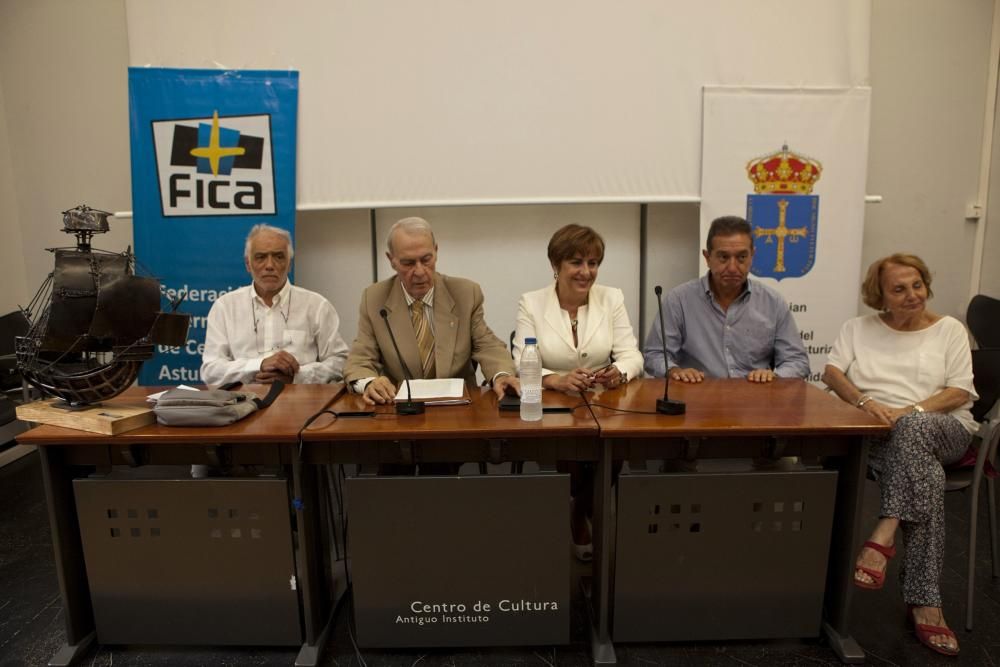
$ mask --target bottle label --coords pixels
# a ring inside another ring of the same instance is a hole
[[[541,402],[541,387],[527,387],[522,384],[521,391],[521,402],[526,403]]]

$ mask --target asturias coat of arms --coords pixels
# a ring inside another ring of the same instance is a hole
[[[779,152],[752,160],[746,166],[747,175],[754,186],[754,193],[747,196],[747,219],[753,230],[755,251],[751,272],[757,276],[780,279],[805,276],[815,264],[819,197],[811,193],[814,185],[822,173],[822,165],[816,160],[793,153],[785,144]]]

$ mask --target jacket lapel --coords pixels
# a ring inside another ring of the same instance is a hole
[[[453,297],[447,289],[440,274],[435,274],[434,311],[435,361],[437,377],[451,377],[453,371],[458,323],[458,319],[455,313],[456,304]]]
[[[590,344],[593,338],[596,334],[604,325],[604,321],[608,314],[601,300],[596,297],[593,284],[590,291],[590,296],[587,307],[587,315],[586,330],[578,332],[579,344],[579,349],[586,349]]]
[[[388,312],[388,320],[394,334],[406,367],[412,373],[414,378],[421,378],[422,374],[419,353],[413,328],[401,283],[396,280],[385,304],[385,308]],[[405,377],[406,372],[401,366],[400,371],[400,377]]]
[[[547,325],[566,345],[571,350],[575,350],[572,331],[566,320],[567,316],[560,307],[555,287],[554,286],[546,292],[544,306],[544,319]]]

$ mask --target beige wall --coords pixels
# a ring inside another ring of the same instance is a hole
[[[30,297],[26,281],[21,231],[19,221],[16,191],[14,183],[14,167],[8,135],[2,81],[0,79],[0,234],[3,240],[0,244],[0,274],[5,289],[0,290],[0,315],[16,309],[18,305],[27,306]]]
[[[9,197],[5,186],[0,184],[0,213],[5,219],[1,258],[8,252],[23,256],[23,265],[2,264],[3,282],[20,280],[27,282],[27,291],[33,295],[53,266],[45,247],[73,245],[73,239],[62,232],[61,211],[81,203],[111,211],[130,209],[130,189],[127,87],[127,41],[122,0],[97,0],[85,2],[40,1],[36,2],[0,2],[0,89],[3,95],[7,142],[6,151],[0,136],[0,178],[14,189]],[[115,221],[110,234],[95,239],[94,246],[119,251],[131,243],[131,223]],[[6,222],[8,212],[13,212],[14,228]]]
[[[871,85],[873,89],[868,192],[884,196],[884,203],[867,206],[862,263],[864,267],[877,258],[898,251],[911,251],[923,257],[933,271],[935,298],[932,306],[939,312],[963,317],[967,303],[976,223],[965,221],[965,206],[977,199],[993,0],[875,0],[872,9]]]
[[[92,0],[86,3],[38,0],[31,2],[0,2],[0,232],[0,275],[7,289],[0,306],[7,308],[34,292],[52,266],[44,247],[69,243],[60,230],[59,212],[80,202],[112,210],[130,210],[127,78],[128,51],[123,0]],[[903,248],[924,255],[935,272],[936,307],[943,313],[962,314],[967,302],[975,224],[964,220],[964,207],[976,198],[992,7],[992,0],[876,0],[872,6],[871,46],[872,122],[868,192],[884,196],[884,203],[868,205],[862,263]],[[606,233],[611,247],[636,252],[634,257],[612,259],[604,274],[629,292],[638,290],[638,205],[591,207],[508,207],[426,210],[427,214],[441,223],[442,270],[463,273],[484,283],[490,319],[502,334],[513,319],[520,284],[545,279],[544,245],[555,226],[574,220],[592,222]],[[345,338],[354,338],[359,290],[372,279],[370,235],[366,210],[298,215],[297,282],[328,295],[342,314]],[[669,287],[698,274],[698,215],[694,205],[650,205],[646,284]],[[123,249],[131,240],[131,223],[113,220],[113,231],[97,245],[111,249]],[[982,291],[1000,296],[1000,264],[987,257]],[[400,211],[378,211],[379,233]],[[1000,231],[986,235],[996,257],[1000,252]],[[638,294],[630,294],[630,313],[638,326]],[[655,302],[647,300],[645,330],[655,313]],[[993,208],[1000,212],[1000,194],[994,193]]]

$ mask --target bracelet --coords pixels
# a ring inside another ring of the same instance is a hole
[[[911,414],[914,413],[924,413],[926,412],[924,408],[920,405],[919,404],[915,404],[911,406],[910,410]]]
[[[866,394],[862,394],[859,398],[856,403],[856,407],[861,408],[869,401],[873,400],[871,396]]]

